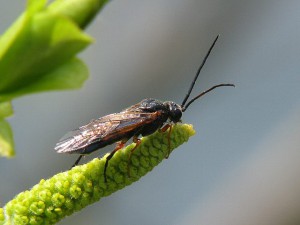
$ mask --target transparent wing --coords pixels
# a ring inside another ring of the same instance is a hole
[[[55,150],[59,153],[69,153],[85,147],[91,144],[99,141],[103,139],[108,136],[120,135],[120,133],[129,132],[151,122],[157,118],[156,113],[144,113],[128,111],[121,111],[123,112],[108,115],[92,121],[86,125],[79,128],[70,132],[63,136],[57,144],[56,143]]]

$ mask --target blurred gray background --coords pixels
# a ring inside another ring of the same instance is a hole
[[[9,120],[14,130],[17,154],[12,160],[0,158],[0,202],[2,206],[20,192],[33,186],[42,178],[47,178],[70,167],[77,156],[56,154],[53,147],[64,133],[101,116],[118,111],[147,97],[181,102],[201,61],[216,35],[221,35],[219,40],[203,70],[195,87],[194,95],[216,84],[224,82],[234,82],[237,88],[219,88],[193,104],[184,114],[183,121],[194,125],[197,133],[189,142],[178,149],[165,161],[138,182],[90,206],[59,223],[63,225],[76,224],[115,224],[130,225],[174,224],[178,225],[195,224],[209,225],[300,224],[300,182],[299,178],[300,162],[300,90],[299,59],[300,0],[258,0],[248,1],[228,0],[155,0],[151,1],[129,0],[114,0],[108,4],[86,31],[95,38],[95,43],[80,55],[90,68],[90,78],[81,90],[45,93],[23,97],[13,102],[15,115]],[[0,0],[0,28],[2,33],[23,10],[25,4],[23,0],[8,1]],[[96,153],[85,161],[111,150],[112,146]]]

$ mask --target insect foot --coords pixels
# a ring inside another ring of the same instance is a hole
[[[100,159],[96,158],[86,164],[74,167],[70,170],[58,174],[46,180],[42,179],[39,183],[30,189],[19,194],[2,208],[0,208],[0,224],[54,224],[69,215],[99,200],[103,197],[107,196],[139,179],[144,175],[150,171],[165,158],[168,148],[167,132],[163,133],[157,132],[153,134],[141,139],[141,143],[134,151],[131,157],[131,176],[128,178],[127,164],[128,166],[128,157],[135,143],[117,151],[110,161],[107,170],[107,183],[104,182],[103,171],[106,159],[106,156]],[[171,151],[188,140],[192,136],[195,134],[192,125],[182,124],[177,124],[172,127],[172,131],[170,138]]]

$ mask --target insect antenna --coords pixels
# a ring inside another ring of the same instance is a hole
[[[216,85],[201,93],[189,101],[186,105],[182,107],[182,110],[183,112],[187,110],[186,109],[190,106],[189,105],[202,96],[209,92],[218,87],[225,86],[230,86],[235,87],[235,85],[233,84],[218,84],[220,85]]]
[[[193,80],[193,82],[192,82],[188,92],[183,101],[181,105],[182,108],[187,108],[185,107],[184,107],[186,102],[188,99],[191,93],[197,79],[205,63],[211,52],[219,37],[219,36],[218,34],[210,48],[209,49],[200,66],[197,71],[196,75]]]

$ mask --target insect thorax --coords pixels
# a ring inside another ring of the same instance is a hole
[[[182,110],[181,106],[176,103],[171,101],[167,101],[163,102],[162,101],[150,98],[146,99],[144,99],[141,103],[140,108],[144,110],[146,110],[150,112],[155,112],[160,111],[164,113],[163,117],[165,117],[169,119],[174,123],[179,122],[182,116]]]

